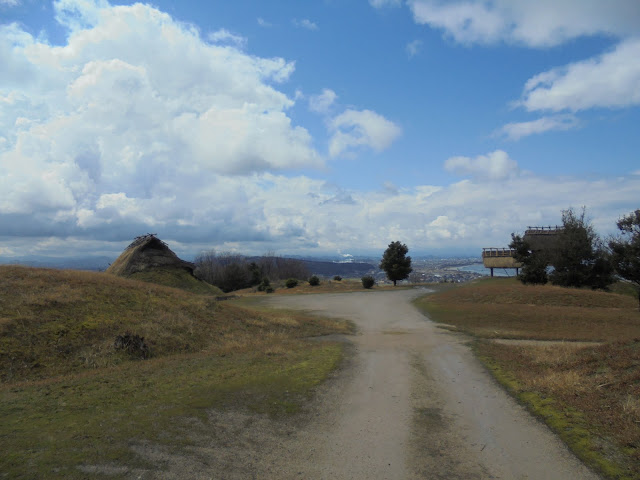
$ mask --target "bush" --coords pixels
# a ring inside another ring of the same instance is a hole
[[[268,294],[273,293],[274,291],[273,287],[269,286],[265,288],[265,292]]]
[[[309,278],[308,283],[312,286],[316,286],[320,285],[320,280],[318,276],[314,275]]]
[[[270,285],[270,280],[266,277],[265,276],[262,280],[262,281],[258,286],[258,291],[267,291],[270,287],[272,292],[274,290],[272,288]],[[271,293],[271,292],[267,292],[267,293]]]
[[[297,286],[298,284],[298,280],[294,278],[290,278],[286,280],[285,284],[286,288],[293,288]]]
[[[136,357],[140,357],[144,359],[149,358],[150,352],[148,345],[144,342],[144,337],[127,332],[123,335],[116,336],[114,343],[114,348],[118,350],[124,350],[129,354]]]
[[[372,276],[368,275],[362,277],[362,284],[364,288],[368,289],[372,288],[375,284],[375,280]]]
[[[343,278],[339,275],[337,275],[333,277],[333,280],[336,281],[341,281],[342,279]]]

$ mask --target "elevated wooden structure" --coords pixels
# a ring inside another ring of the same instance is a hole
[[[483,264],[485,268],[490,268],[492,278],[494,275],[494,268],[515,268],[517,276],[519,269],[523,265],[514,258],[515,250],[513,249],[507,248],[485,247],[482,252]]]
[[[559,226],[553,226],[543,227],[533,226],[535,227],[528,226],[523,237],[523,240],[528,243],[532,251],[541,251],[553,249],[556,245],[558,236],[564,232],[564,228]]]

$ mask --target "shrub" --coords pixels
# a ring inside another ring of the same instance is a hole
[[[149,358],[150,352],[148,345],[144,342],[144,337],[127,332],[123,335],[116,336],[114,343],[114,348],[118,350],[123,350],[133,356],[140,357],[144,359]]]
[[[372,288],[375,284],[375,280],[372,276],[368,275],[362,277],[362,284],[364,288],[368,289]]]
[[[271,288],[269,278],[265,277],[261,280],[263,281],[258,285],[258,291],[267,291],[267,289]],[[269,293],[271,292],[266,292]]]
[[[269,286],[265,288],[265,292],[268,294],[273,293],[274,291],[273,287]]]
[[[342,279],[343,278],[339,275],[337,275],[333,277],[333,280],[336,281],[341,281]]]
[[[286,288],[293,288],[297,286],[298,284],[298,280],[294,278],[290,278],[286,280],[285,284]]]
[[[308,283],[312,286],[316,286],[320,285],[320,280],[318,276],[314,275],[309,278]]]

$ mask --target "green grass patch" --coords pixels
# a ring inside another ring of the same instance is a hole
[[[298,412],[312,391],[339,364],[342,353],[338,344],[308,344],[299,342],[289,346],[288,353],[276,356],[246,354],[230,358],[205,355],[191,355],[145,361],[83,375],[3,386],[0,390],[0,448],[3,453],[0,459],[0,471],[6,478],[69,478],[80,477],[78,466],[113,462],[129,467],[140,466],[140,459],[135,457],[130,447],[132,443],[150,442],[168,445],[174,448],[190,444],[182,432],[186,418],[197,417],[206,427],[208,410],[214,408],[243,408],[276,416]]]
[[[223,292],[217,287],[198,279],[185,270],[178,268],[156,268],[149,270],[134,273],[127,278],[184,290],[192,293],[208,295],[223,295]]]

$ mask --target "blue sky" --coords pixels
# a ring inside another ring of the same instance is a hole
[[[511,233],[532,225],[559,223],[562,209],[584,207],[601,235],[614,233],[616,218],[640,207],[640,8],[637,0],[491,1],[378,0],[272,1],[157,1],[150,3],[91,0],[0,0],[0,129],[0,256],[116,254],[135,236],[154,231],[180,253],[188,256],[203,249],[249,253],[312,254],[377,253],[393,240],[402,240],[413,253],[476,253],[484,246],[506,246]]]

